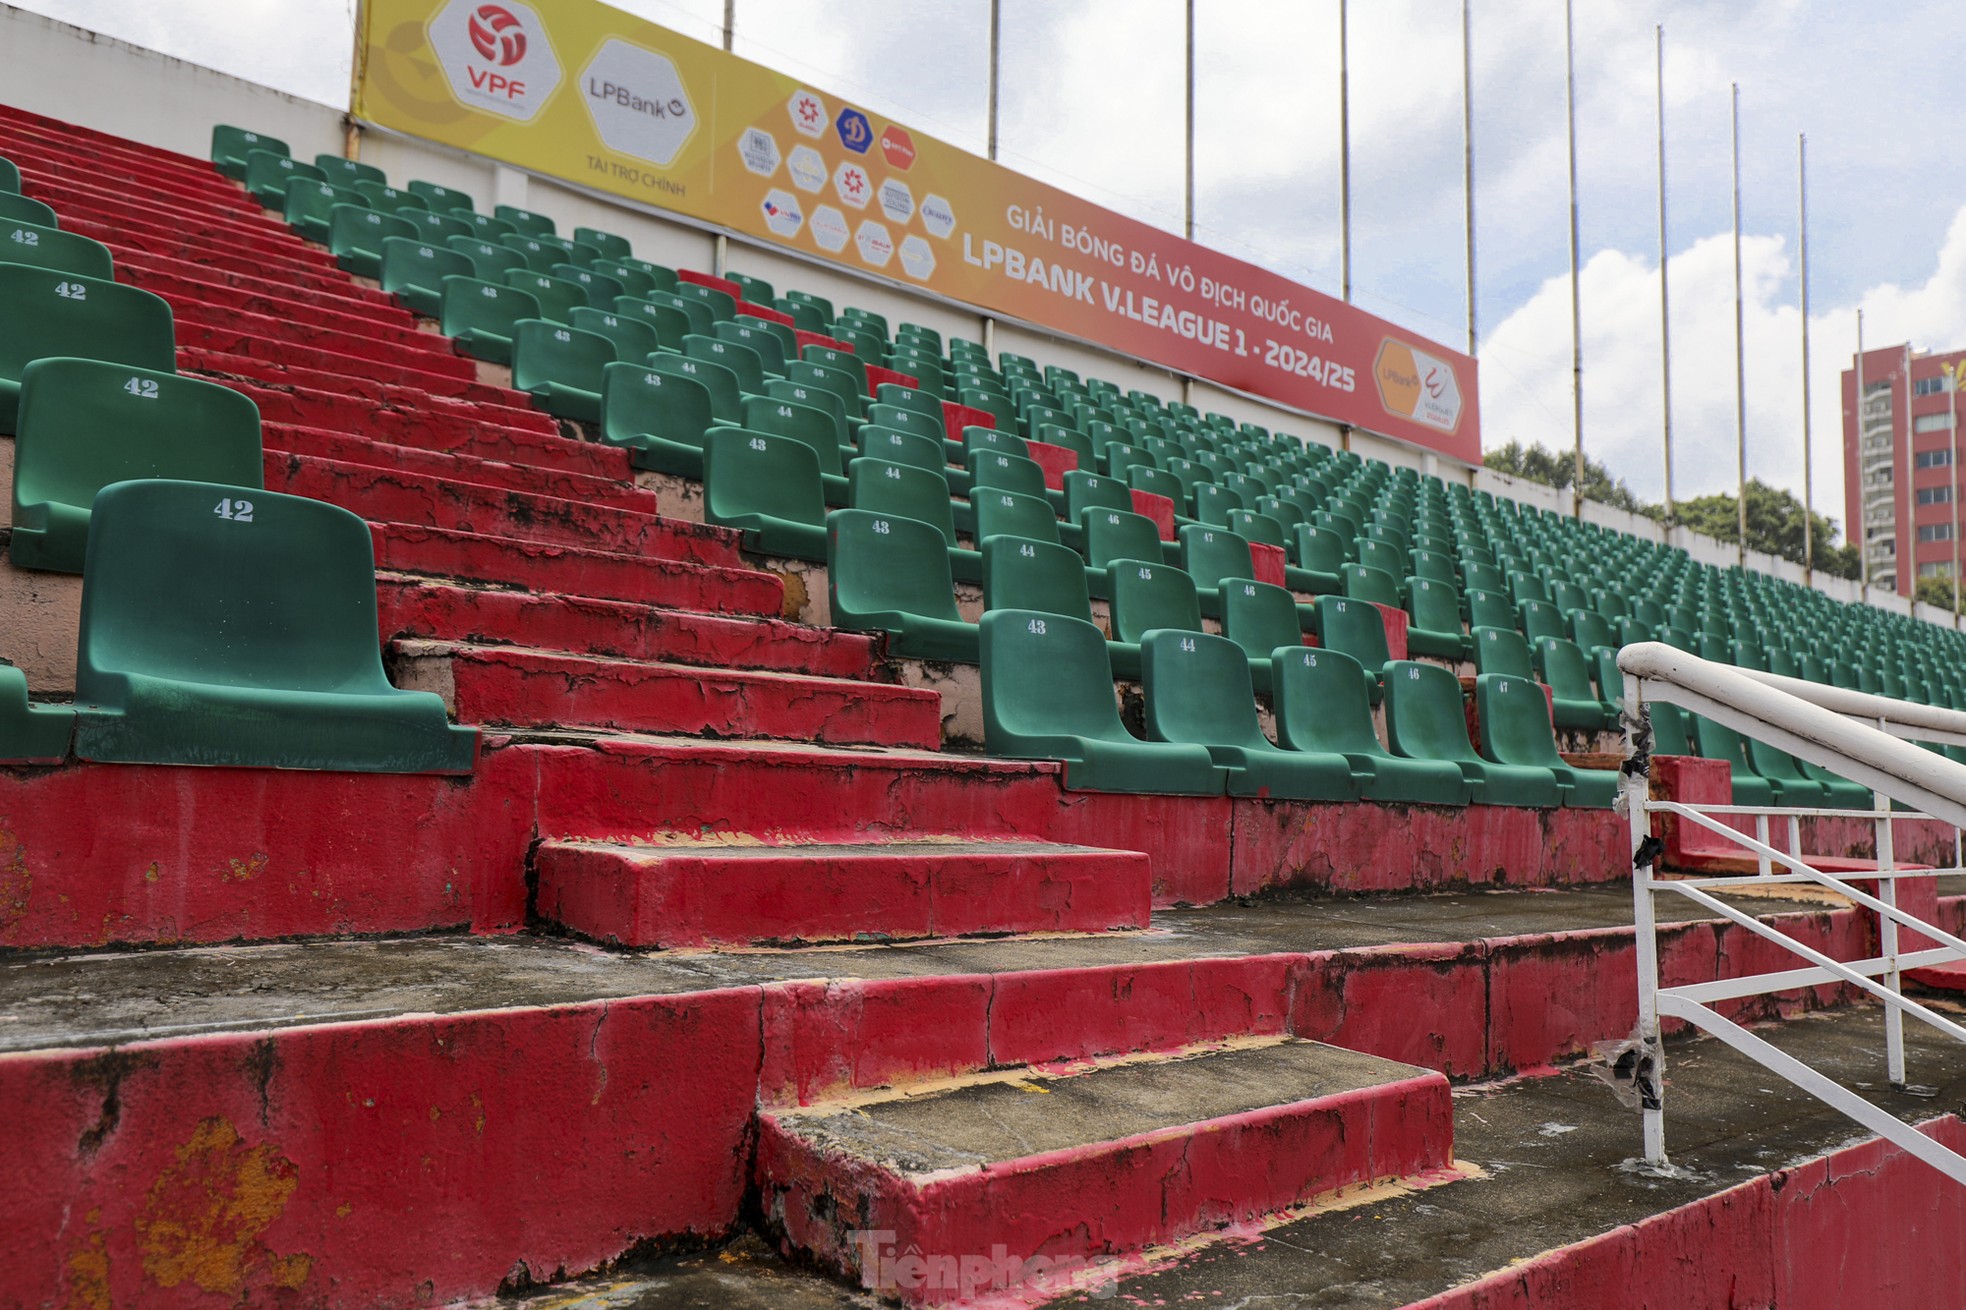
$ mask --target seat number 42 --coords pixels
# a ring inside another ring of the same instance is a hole
[[[254,513],[253,503],[242,499],[222,498],[214,508],[213,513],[221,518],[237,522],[252,522]]]

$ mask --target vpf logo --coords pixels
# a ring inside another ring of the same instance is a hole
[[[483,4],[471,15],[467,24],[469,39],[482,57],[505,67],[514,65],[524,58],[527,47],[527,39],[522,21],[509,10],[495,4]]]
[[[533,6],[522,0],[448,0],[428,25],[429,43],[455,98],[465,106],[521,121],[532,120],[562,82],[562,71],[545,26]]]

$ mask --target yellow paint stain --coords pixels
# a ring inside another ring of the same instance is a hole
[[[101,1216],[101,1209],[92,1209],[84,1216],[88,1231],[85,1244],[70,1255],[65,1263],[63,1310],[111,1310],[113,1303],[109,1286],[110,1264],[103,1234],[98,1228]]]
[[[481,1097],[474,1091],[470,1096],[470,1102],[472,1107],[475,1132],[482,1135],[486,1124],[486,1118]]]
[[[336,1208],[335,1214],[337,1218],[345,1218],[352,1213],[352,1206],[348,1203],[344,1202]]]
[[[231,882],[248,882],[254,880],[266,870],[270,862],[268,856],[262,853],[256,853],[243,860],[235,858],[228,859],[226,869],[220,872],[222,881]]]
[[[145,881],[149,883],[154,883],[158,881],[160,874],[159,864],[153,862],[146,867],[143,877]]]
[[[266,1249],[261,1236],[284,1210],[298,1184],[298,1168],[272,1145],[246,1147],[233,1125],[221,1116],[201,1121],[151,1186],[135,1228],[146,1277],[167,1290],[188,1283],[204,1291],[236,1296],[263,1279],[280,1288],[299,1288],[311,1272],[311,1256],[276,1256]]]

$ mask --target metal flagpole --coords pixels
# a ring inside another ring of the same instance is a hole
[[[987,157],[994,162],[998,157],[1000,62],[1000,0],[991,0],[989,12],[987,118]]]
[[[1584,477],[1583,429],[1583,374],[1581,328],[1580,261],[1576,149],[1573,1],[1565,0],[1566,70],[1566,103],[1569,193],[1569,239],[1573,344],[1573,432],[1574,436],[1573,517],[1581,518]]]
[[[1672,435],[1669,292],[1669,256],[1667,214],[1667,179],[1664,94],[1663,89],[1663,28],[1661,24],[1655,30],[1657,95],[1658,222],[1660,267],[1661,365],[1665,491],[1664,498],[1665,522],[1669,531],[1675,519]]]
[[[1947,479],[1948,483],[1947,512],[1952,544],[1951,586],[1955,628],[1960,626],[1959,603],[1959,581],[1961,565],[1961,548],[1958,527],[1958,511],[1957,507],[1958,475],[1957,387],[1961,380],[1966,380],[1966,368],[1947,363],[1942,372],[1947,394],[1949,447]]]
[[[1859,307],[1856,312],[1857,351],[1855,361],[1855,407],[1859,454],[1859,470],[1860,494],[1859,505],[1860,597],[1864,603],[1869,604],[1868,591],[1871,584],[1868,488],[1864,486],[1862,468],[1866,426],[1864,412],[1864,385],[1863,312]]]
[[[1184,237],[1192,242],[1195,232],[1195,68],[1195,0],[1186,0],[1186,88]]]
[[[723,38],[723,48],[726,53],[733,51],[734,22],[735,14],[735,0],[725,0],[722,34]]]
[[[1810,307],[1809,290],[1806,167],[1806,134],[1798,134],[1798,205],[1802,386],[1802,427],[1805,495],[1804,552],[1805,585],[1813,586],[1813,460],[1810,376],[1809,321]]]
[[[1738,556],[1744,567],[1747,543],[1745,397],[1743,274],[1742,270],[1739,129],[1739,93],[1738,82],[1731,86],[1731,116],[1733,195],[1733,231],[1736,361],[1737,462],[1738,485]]]
[[[1914,392],[1911,370],[1911,353],[1907,341],[1902,348],[1902,367],[1904,394],[1902,410],[1905,432],[1905,470],[1901,485],[1905,488],[1901,521],[1908,551],[1899,553],[1897,579],[1901,595],[1914,595],[1917,575],[1916,547],[1918,543],[1915,510],[1916,504],[1914,483],[1916,467],[1914,419],[1912,412]]]
[[[1468,353],[1472,356],[1476,353],[1478,336],[1474,172],[1474,153],[1472,123],[1471,0],[1463,0],[1462,28],[1463,42],[1464,205],[1465,211],[1467,291],[1467,321]]]
[[[1352,300],[1351,209],[1350,168],[1348,0],[1339,0],[1340,89],[1341,107],[1341,167],[1340,188],[1341,210],[1341,279],[1342,299],[1348,303]]]
[[[722,29],[722,49],[727,53],[732,52],[734,38],[735,0],[725,0]],[[726,275],[728,259],[728,236],[720,232],[715,239],[713,251],[713,270],[718,277]]]

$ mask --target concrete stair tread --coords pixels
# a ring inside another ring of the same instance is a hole
[[[855,1099],[848,1105],[820,1105],[773,1112],[787,1129],[828,1151],[838,1151],[912,1180],[977,1170],[1137,1137],[1179,1134],[1211,1121],[1426,1076],[1428,1071],[1406,1064],[1302,1039],[1275,1038],[1113,1061],[1055,1071],[1020,1069],[999,1071],[936,1090]]]
[[[1033,840],[996,840],[964,837],[932,838],[902,838],[888,841],[788,843],[751,840],[716,840],[677,834],[664,834],[645,842],[574,840],[550,844],[614,852],[638,858],[659,858],[677,856],[713,857],[731,860],[768,860],[795,854],[827,858],[917,858],[981,853],[1007,856],[1041,854],[1114,854],[1117,849]]]
[[[263,425],[264,450],[269,458],[285,455],[326,459],[534,495],[541,495],[646,514],[657,513],[657,497],[624,481],[583,473],[543,468],[460,450],[435,450],[311,426],[266,421]]]
[[[461,722],[539,726],[584,724],[717,735],[935,748],[940,742],[941,698],[937,693],[903,686],[782,671],[714,669],[662,662],[597,657],[567,651],[409,639],[391,643],[399,685],[440,693]]]

